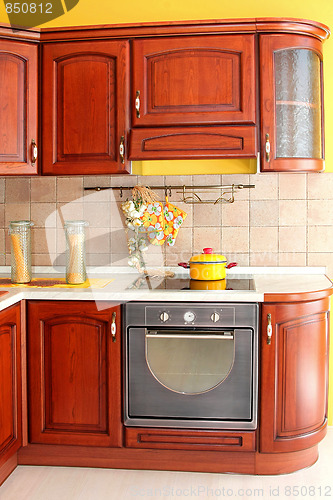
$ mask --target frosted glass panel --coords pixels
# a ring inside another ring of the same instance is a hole
[[[286,49],[274,52],[275,78],[276,116],[276,157],[311,158],[322,158],[321,115],[321,95],[320,58],[316,53],[307,49]]]
[[[234,362],[234,338],[233,333],[209,335],[198,331],[193,335],[163,331],[146,334],[146,362],[152,374],[161,384],[172,391],[184,394],[197,394],[209,391],[226,379],[230,372]]]

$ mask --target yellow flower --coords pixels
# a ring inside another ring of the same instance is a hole
[[[163,233],[164,231],[164,235],[168,236],[171,232],[172,230],[172,226],[166,222],[164,226]]]
[[[147,211],[143,216],[142,218],[144,227],[155,226],[156,222],[157,222],[157,218],[155,214],[149,214]]]

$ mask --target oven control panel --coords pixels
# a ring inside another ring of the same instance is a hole
[[[199,306],[193,307],[184,305],[168,307],[162,304],[159,306],[153,305],[145,307],[145,324],[152,325],[164,324],[170,326],[194,325],[195,326],[213,326],[230,325],[232,326],[236,324],[236,309],[234,305],[211,307]]]
[[[125,321],[126,327],[132,326],[135,327],[156,327],[160,326],[171,327],[205,327],[218,328],[239,326],[256,328],[258,324],[259,306],[257,303],[212,302],[208,303],[188,302],[144,302],[134,301],[126,304],[125,309],[125,313],[126,317]]]

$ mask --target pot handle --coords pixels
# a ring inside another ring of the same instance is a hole
[[[190,265],[189,264],[185,262],[180,262],[182,263],[178,263],[178,266],[180,266],[186,269],[189,269],[190,267]]]
[[[229,263],[226,267],[226,269],[229,269],[238,265],[238,263],[236,262],[233,262]]]

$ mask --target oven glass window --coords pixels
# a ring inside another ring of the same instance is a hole
[[[149,369],[158,382],[168,389],[178,393],[191,395],[207,392],[219,385],[227,378],[233,366],[235,354],[234,335],[233,330],[223,331],[195,331],[191,332],[179,330],[146,330],[145,341],[146,361]]]

